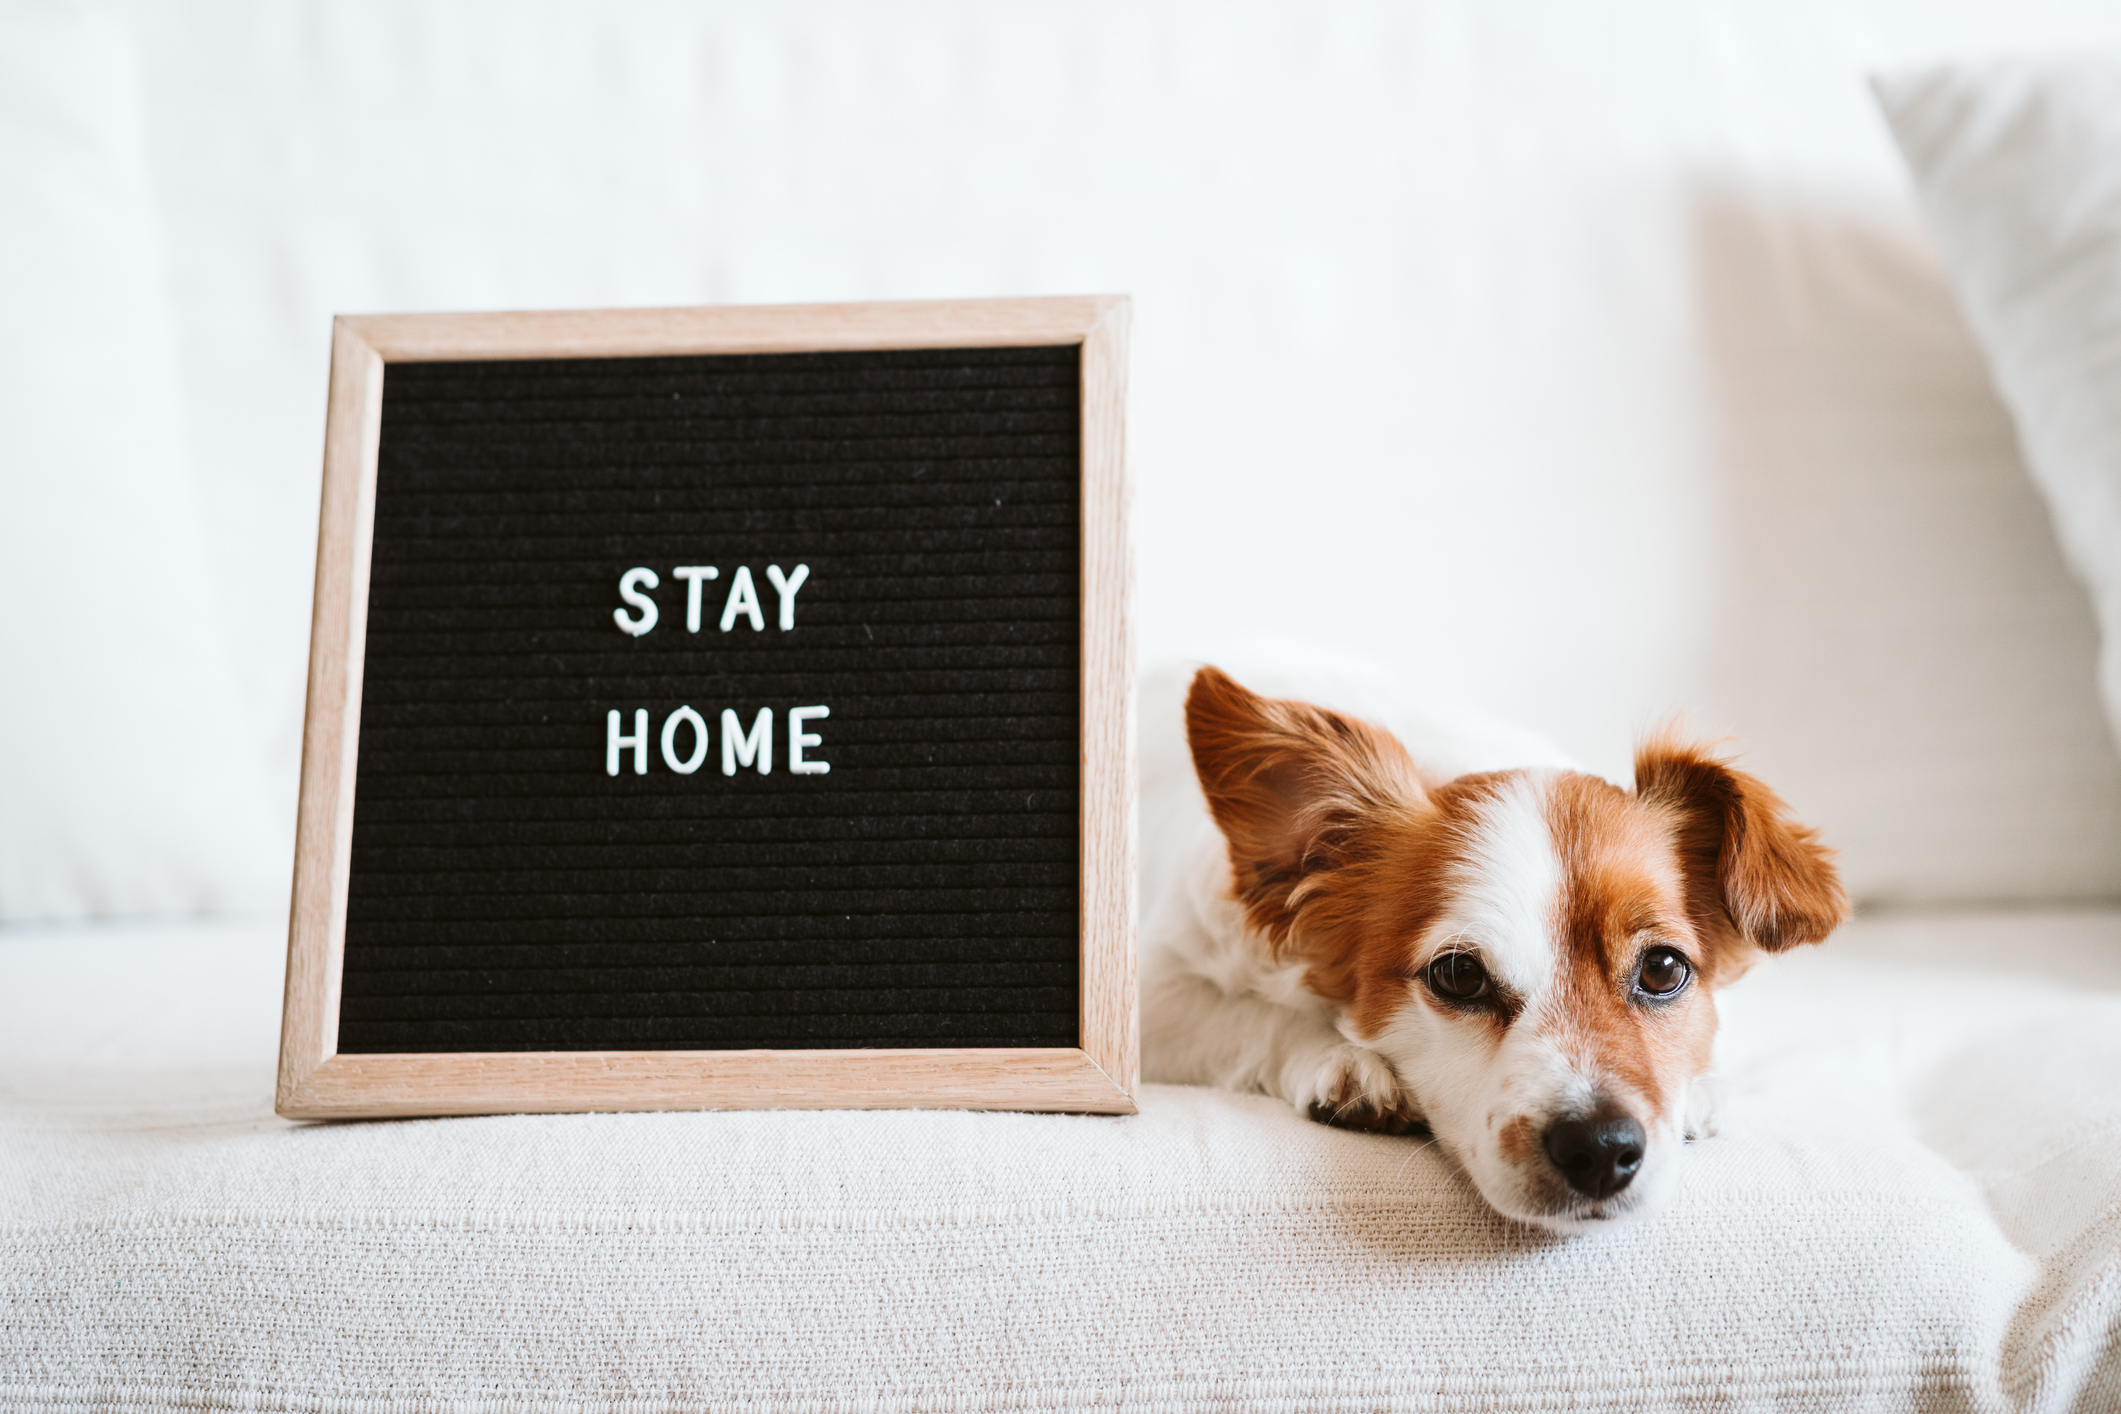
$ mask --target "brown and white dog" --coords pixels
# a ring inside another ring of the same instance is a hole
[[[1147,1078],[1266,1092],[1325,1122],[1402,1134],[1426,1127],[1499,1213],[1558,1231],[1647,1210],[1670,1187],[1686,1139],[1714,1132],[1708,1069],[1717,1018],[1711,993],[1765,953],[1823,940],[1849,913],[1831,857],[1764,784],[1700,748],[1663,735],[1637,750],[1632,791],[1585,773],[1544,766],[1437,778],[1422,772],[1395,736],[1364,721],[1296,701],[1262,698],[1212,667],[1193,677],[1183,711],[1191,758],[1213,827],[1172,825],[1177,877],[1144,921],[1144,1066]]]

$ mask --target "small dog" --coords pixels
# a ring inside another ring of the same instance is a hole
[[[1425,777],[1396,737],[1361,720],[1296,701],[1261,698],[1211,666],[1193,676],[1183,715],[1197,784],[1194,830],[1160,842],[1178,871],[1146,918],[1143,979],[1144,1061],[1147,1078],[1265,1092],[1326,1123],[1397,1134],[1428,1129],[1500,1214],[1560,1232],[1648,1210],[1669,1187],[1685,1140],[1714,1132],[1708,1065],[1717,1016],[1711,994],[1763,954],[1825,939],[1850,913],[1830,854],[1766,786],[1700,747],[1660,735],[1637,750],[1632,792],[1578,771],[1537,768]]]

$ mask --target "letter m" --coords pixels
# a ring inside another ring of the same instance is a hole
[[[724,776],[734,776],[740,765],[749,766],[755,764],[760,775],[770,775],[772,768],[772,710],[761,707],[749,733],[745,735],[735,710],[725,708],[721,715],[722,768]]]

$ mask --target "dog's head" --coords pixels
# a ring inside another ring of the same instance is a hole
[[[1683,1145],[1688,1089],[1708,1066],[1716,1018],[1712,990],[1742,973],[1760,954],[1823,940],[1849,913],[1831,857],[1767,787],[1700,748],[1662,737],[1639,748],[1632,792],[1585,774],[1541,768],[1424,781],[1396,738],[1372,725],[1301,703],[1260,698],[1211,667],[1195,676],[1185,711],[1199,781],[1228,844],[1237,898],[1252,926],[1341,1012],[1346,1033],[1390,1059],[1423,1107],[1432,1130],[1498,1212],[1557,1230],[1644,1210],[1667,1188]]]

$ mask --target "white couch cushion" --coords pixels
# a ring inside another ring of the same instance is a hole
[[[0,921],[153,913],[281,911],[290,863],[271,817],[292,814],[291,799],[269,810],[256,726],[233,686],[186,465],[175,342],[144,149],[143,114],[131,38],[98,8],[52,2],[0,7],[0,450],[0,859]]]
[[[54,953],[33,936],[0,942],[0,973],[33,982],[0,994],[0,1406],[21,1410],[183,1406],[279,1409],[1074,1409],[1466,1410],[1649,1407],[2039,1411],[2110,1408],[2121,1395],[2121,1096],[2121,914],[1875,923],[1748,979],[1726,997],[1733,1095],[1723,1137],[1701,1144],[1673,1207],[1651,1222],[1570,1240],[1502,1224],[1428,1147],[1318,1127],[1270,1100],[1152,1085],[1131,1119],[920,1112],[599,1115],[294,1126],[269,1115],[270,1043],[271,935],[94,939]],[[109,1004],[146,1016],[129,1039],[5,1038],[32,1009],[93,1017]],[[188,958],[189,987],[165,973],[125,982],[128,948]],[[215,1066],[184,1066],[171,1042],[212,1028]],[[189,997],[247,996],[188,1021]],[[2038,974],[1997,958],[2048,957]]]
[[[1930,69],[1880,78],[1875,86],[1912,170],[1964,306],[2014,416],[2030,469],[2046,495],[2063,545],[2091,591],[2104,629],[2100,674],[2110,725],[2121,742],[2121,52],[2065,60]]]

